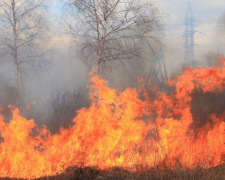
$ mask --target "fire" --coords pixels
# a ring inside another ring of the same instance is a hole
[[[12,109],[13,117],[9,123],[5,123],[3,117],[0,117],[0,134],[3,139],[0,144],[0,177],[23,178],[36,178],[44,176],[54,175],[60,173],[70,166],[97,166],[102,169],[117,166],[134,170],[135,165],[145,165],[151,167],[163,164],[174,168],[177,164],[187,167],[192,168],[197,166],[212,167],[224,163],[225,158],[225,122],[224,113],[220,114],[210,114],[211,123],[205,123],[201,128],[193,128],[193,115],[191,112],[192,95],[196,89],[204,93],[211,92],[215,94],[219,94],[224,93],[225,87],[225,60],[221,60],[221,64],[213,67],[204,69],[196,68],[192,69],[188,68],[184,70],[183,74],[178,77],[176,81],[170,81],[169,83],[175,90],[169,96],[162,92],[158,93],[156,98],[150,97],[140,98],[136,89],[129,88],[122,92],[107,87],[107,82],[98,76],[94,76],[90,79],[93,83],[90,87],[90,96],[93,100],[90,107],[79,110],[78,114],[74,119],[74,125],[68,129],[61,129],[59,134],[52,135],[45,126],[39,128],[34,122],[34,120],[28,120],[21,116],[18,109]]]

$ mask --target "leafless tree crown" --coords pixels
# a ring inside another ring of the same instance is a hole
[[[67,0],[65,4],[66,10],[66,30],[73,38],[76,45],[80,50],[81,57],[84,63],[89,67],[97,66],[98,71],[105,69],[104,66],[108,67],[117,66],[122,66],[126,64],[126,62],[132,63],[141,60],[140,56],[143,50],[143,45],[147,45],[153,49],[158,41],[157,33],[161,32],[162,26],[162,13],[154,3],[150,1],[140,0]]]
[[[7,55],[3,58],[11,59],[15,67],[15,96],[17,108],[19,105],[19,94],[18,89],[19,79],[19,75],[22,71],[22,65],[28,64],[34,67],[42,65],[44,61],[43,56],[46,52],[42,50],[43,39],[41,37],[42,32],[44,32],[45,28],[45,22],[46,22],[44,14],[45,14],[44,0],[1,0],[0,3],[0,47],[2,55]]]

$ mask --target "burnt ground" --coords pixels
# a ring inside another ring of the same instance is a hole
[[[111,169],[103,171],[95,167],[84,167],[86,168],[71,167],[66,169],[65,172],[55,176],[38,178],[37,180],[225,180],[225,164],[214,168],[206,169],[199,167],[193,170],[185,169],[181,167],[178,167],[175,169],[164,168],[164,171],[160,168],[154,167],[156,168],[150,168],[139,166],[141,167],[137,167],[137,172],[133,173],[125,169],[115,167]],[[8,178],[0,178],[2,180],[15,180]]]

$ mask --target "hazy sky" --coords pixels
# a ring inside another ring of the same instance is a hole
[[[204,62],[205,56],[210,53],[222,52],[225,48],[225,40],[224,42],[225,34],[225,0],[191,0],[192,9],[195,19],[195,28],[196,32],[195,37],[195,44],[196,42],[195,51],[196,61],[200,62]],[[174,66],[182,63],[184,56],[184,39],[183,35],[184,31],[184,20],[186,13],[187,5],[189,1],[185,0],[157,0],[162,7],[168,14],[166,21],[167,26],[166,27],[164,44],[165,43],[165,54],[167,65],[170,72],[177,66]]]
[[[217,53],[217,51],[225,49],[225,0],[195,0],[191,2],[194,16],[196,20],[195,25],[196,34],[195,35],[195,44],[196,42],[195,50],[196,60],[199,62],[206,62],[206,56],[211,53]],[[71,55],[70,52],[66,46],[66,41],[68,44],[68,38],[62,34],[59,33],[60,31],[57,24],[62,12],[62,0],[51,0],[49,6],[51,21],[50,23],[52,31],[52,43],[56,49],[57,52],[53,58],[55,62],[50,72],[49,79],[39,82],[44,84],[38,87],[45,87],[45,84],[49,84],[49,80],[54,83],[54,87],[55,89],[56,79],[60,87],[72,87],[76,85],[78,81],[83,75],[84,70],[81,63],[73,52]],[[155,0],[161,8],[167,14],[165,20],[166,25],[164,41],[164,54],[168,73],[178,72],[182,69],[181,65],[184,58],[184,39],[183,35],[184,31],[184,18],[185,18],[188,1],[184,0]],[[51,92],[51,88],[48,93],[44,93],[48,90],[44,89],[43,92],[43,99],[47,98]],[[37,83],[32,79],[27,81]],[[29,92],[34,92],[28,89]]]
[[[53,57],[51,58],[53,61],[52,66],[48,73],[41,73],[37,76],[33,75],[26,76],[24,93],[28,102],[35,100],[40,107],[47,109],[48,103],[47,103],[51,97],[52,93],[55,90],[76,88],[81,81],[82,83],[82,78],[85,74],[85,69],[82,63],[77,58],[75,53],[70,51],[68,47],[69,42],[69,38],[62,33],[59,25],[62,9],[62,4],[63,0],[49,0],[50,20],[49,24],[50,28],[49,32],[51,37],[51,44],[54,49]],[[202,64],[206,63],[208,54],[214,54],[223,51],[225,56],[225,0],[191,0],[194,17],[196,18],[195,25],[195,30],[197,31],[195,35],[195,44],[196,42],[195,50],[196,60]],[[188,1],[186,0],[155,0],[166,14],[165,20],[166,26],[163,40],[164,44],[164,54],[167,67],[169,74],[173,73],[174,71],[178,72],[182,69],[181,65],[184,58],[184,22]],[[4,74],[9,71],[7,68],[0,68],[3,69],[2,75],[4,81],[13,89],[13,77],[11,80]],[[0,89],[4,93],[4,89]],[[9,87],[5,89],[8,91]]]
[[[225,34],[225,0],[194,0],[190,1],[186,0],[155,0],[156,3],[158,3],[162,10],[167,14],[165,20],[166,25],[164,41],[165,49],[164,51],[169,72],[174,70],[174,67],[182,63],[184,56],[184,39],[183,35],[184,31],[184,19],[186,14],[187,4],[191,1],[193,13],[196,20],[195,23],[195,28],[196,32],[195,37],[195,44],[196,42],[195,51],[196,61],[200,62],[204,62],[204,59],[207,54],[212,52],[214,53],[225,50],[225,40],[224,42]],[[59,18],[62,6],[62,0],[52,0],[50,8],[52,16]],[[224,25],[221,24],[224,23]]]

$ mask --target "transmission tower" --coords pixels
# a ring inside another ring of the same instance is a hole
[[[167,81],[168,79],[166,67],[164,57],[162,50],[161,48],[159,51],[154,53],[152,61],[151,60],[150,72],[146,82],[150,81],[152,85],[158,85],[164,89],[166,90],[167,88]]]
[[[194,33],[195,35],[194,24],[195,20],[193,16],[192,7],[190,1],[188,4],[185,20],[185,30],[184,34],[185,40],[185,46],[184,44],[185,51],[184,62],[184,66],[190,66],[194,67],[195,65],[194,44],[195,46],[194,39]]]

